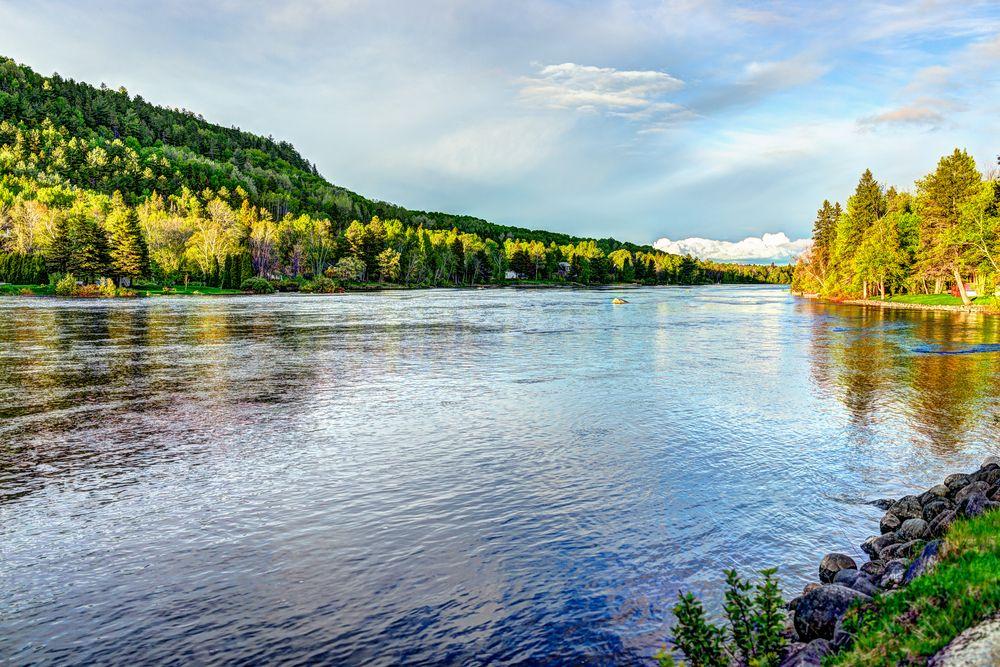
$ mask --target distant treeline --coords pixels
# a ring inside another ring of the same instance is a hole
[[[588,284],[632,281],[650,284],[696,284],[708,282],[789,282],[791,268],[706,262],[608,238],[598,240],[493,224],[473,217],[421,212],[366,198],[327,182],[290,144],[209,123],[190,111],[154,106],[122,89],[97,88],[57,76],[43,77],[9,59],[0,59],[0,282],[42,283],[50,273],[71,273],[80,278],[151,278],[167,284],[189,277],[217,286],[236,286],[251,275],[271,279],[375,281],[414,285],[475,284],[504,281],[511,273],[521,279],[564,280]]]
[[[866,169],[845,207],[825,200],[815,220],[812,250],[800,258],[795,270],[793,289],[830,296],[872,297],[906,293],[938,294],[951,288],[967,303],[972,302],[967,292],[973,288],[979,296],[995,294],[1000,276],[1000,190],[995,172],[983,175],[967,152],[957,149],[951,154],[941,158],[935,170],[916,182],[915,193],[885,187]]]

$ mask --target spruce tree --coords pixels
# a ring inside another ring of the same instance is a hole
[[[141,230],[136,212],[123,203],[120,193],[116,192],[112,200],[112,209],[106,221],[108,233],[108,254],[111,273],[119,278],[127,277],[132,279],[137,278],[146,273],[148,269],[148,252]]]

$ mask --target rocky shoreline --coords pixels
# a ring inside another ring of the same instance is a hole
[[[857,604],[863,604],[877,594],[890,595],[934,567],[942,555],[943,537],[950,525],[958,518],[975,517],[1000,506],[1000,457],[991,456],[974,473],[949,475],[943,482],[918,495],[908,495],[898,499],[872,502],[886,511],[879,524],[880,534],[871,536],[860,546],[870,560],[859,565],[852,557],[841,553],[828,553],[818,565],[818,582],[807,584],[801,595],[789,601],[790,621],[786,631],[791,641],[781,663],[782,667],[819,667],[824,657],[850,647],[853,637],[843,627],[842,621],[849,608]],[[930,661],[934,665],[969,664],[948,659],[958,649],[949,645]],[[997,641],[997,634],[980,627],[979,632],[992,647]]]

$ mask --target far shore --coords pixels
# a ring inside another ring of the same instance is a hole
[[[905,301],[872,299],[836,299],[824,297],[814,293],[791,292],[794,296],[828,303],[892,309],[953,312],[988,314],[995,315],[1000,314],[1000,303],[981,304],[974,303],[969,305],[944,303],[925,303]],[[945,295],[926,295],[941,297]]]

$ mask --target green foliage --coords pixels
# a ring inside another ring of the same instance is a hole
[[[76,291],[77,283],[75,276],[70,273],[68,273],[58,278],[54,286],[54,291],[57,296],[73,296]]]
[[[251,277],[242,281],[240,285],[240,290],[244,292],[258,294],[272,294],[276,291],[271,282],[263,278],[257,277]]]
[[[719,627],[709,622],[701,604],[693,594],[682,594],[673,610],[677,620],[674,632],[674,643],[694,666],[729,666],[732,657],[738,658],[740,664],[765,667],[778,664],[781,651],[786,645],[786,640],[782,635],[784,620],[783,602],[775,575],[776,569],[761,570],[761,580],[755,584],[743,578],[734,570],[725,571],[727,586],[724,608],[728,627]],[[661,665],[673,664],[672,658],[664,652],[657,656]]]

